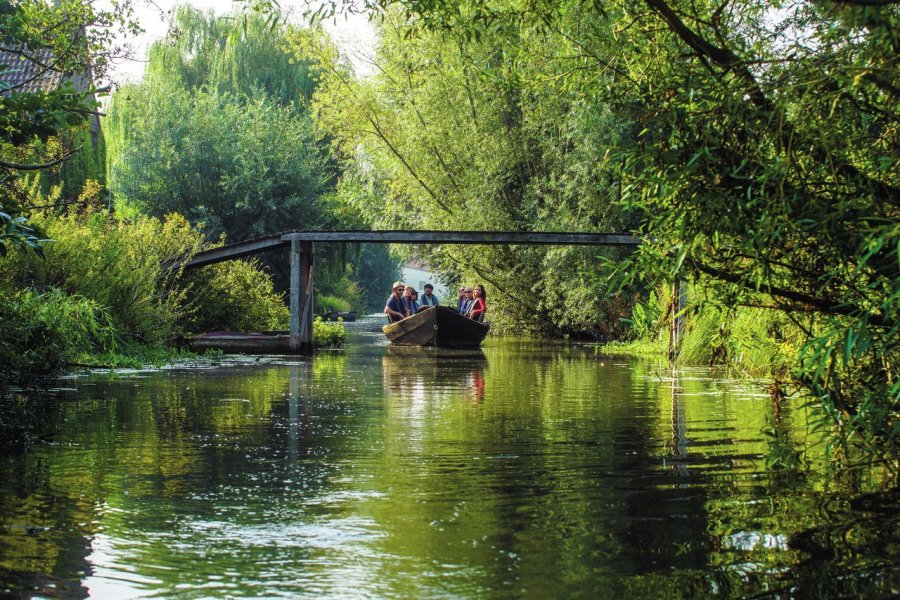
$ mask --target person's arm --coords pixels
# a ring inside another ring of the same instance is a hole
[[[391,305],[391,299],[389,299],[384,309],[384,313],[390,316],[393,316],[401,319],[405,318],[405,315],[397,310],[393,309]]]

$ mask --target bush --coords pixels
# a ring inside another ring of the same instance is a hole
[[[164,219],[142,216],[127,220],[94,207],[77,214],[36,214],[32,221],[42,236],[54,240],[44,244],[45,260],[33,253],[14,252],[0,260],[0,383],[12,383],[57,370],[72,361],[114,365],[129,364],[152,357],[172,356],[165,347],[187,333],[213,329],[286,329],[289,315],[281,297],[274,292],[270,277],[253,261],[224,263],[183,276],[179,263],[203,246],[202,236],[179,215],[170,215]]]
[[[335,322],[329,322],[323,321],[321,317],[317,317],[314,322],[313,327],[313,341],[315,347],[342,346],[345,339],[346,333],[342,320]]]
[[[0,382],[2,386],[51,374],[85,354],[98,351],[113,351],[117,349],[115,330],[107,313],[93,301],[77,295],[68,295],[56,289],[41,294],[33,290],[0,294]]]
[[[245,261],[232,261],[211,266],[193,273],[187,278],[192,287],[188,296],[192,306],[191,314],[182,320],[181,328],[187,331],[200,332],[220,330],[243,331],[269,331],[286,329],[289,324],[289,311],[281,295],[275,292],[272,280],[261,268],[257,260]]]
[[[336,296],[326,295],[320,295],[315,298],[315,302],[317,310],[322,313],[325,313],[333,311],[344,312],[349,312],[351,309],[351,303],[345,299]]]
[[[637,300],[632,307],[630,319],[620,319],[630,328],[630,337],[634,340],[640,340],[648,342],[659,341],[662,328],[663,328],[662,317],[667,307],[664,299],[670,297],[671,289],[663,287],[658,295],[656,290],[651,290],[646,300]]]
[[[32,255],[18,254],[0,263],[0,280],[15,288],[32,287],[39,290],[57,289],[66,294],[89,299],[106,312],[121,341],[127,343],[162,344],[176,335],[175,326],[186,310],[186,289],[179,281],[180,269],[165,266],[167,262],[192,253],[201,247],[202,239],[181,216],[171,215],[164,220],[146,217],[129,220],[120,219],[102,210],[70,215],[36,214],[32,220],[45,236],[53,240],[45,245],[46,261]]]
[[[793,367],[799,342],[799,330],[780,312],[751,307],[722,308],[719,304],[701,301],[686,310],[685,329],[678,359],[686,363],[733,366],[755,375],[787,376]],[[702,291],[692,287],[689,298]]]

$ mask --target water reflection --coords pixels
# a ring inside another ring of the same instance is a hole
[[[485,371],[488,365],[487,359],[482,349],[466,349],[413,348],[389,346],[382,360],[384,388],[385,394],[391,397],[406,398],[415,403],[420,403],[437,394],[459,395],[480,403],[484,398],[485,384]]]
[[[590,349],[493,340],[481,352],[431,352],[358,343],[339,353],[321,353],[311,360],[249,362],[121,376],[98,374],[70,381],[50,396],[31,398],[44,412],[44,441],[29,455],[0,462],[0,593],[57,597],[211,596],[390,597],[753,595],[781,589],[793,594],[829,595],[819,573],[838,566],[846,576],[831,587],[833,595],[877,594],[896,586],[896,499],[857,494],[875,488],[874,474],[857,474],[853,490],[837,487],[822,468],[773,460],[811,443],[804,411],[788,402],[778,407],[755,385],[725,380],[702,368],[673,373],[653,363],[596,357]]]

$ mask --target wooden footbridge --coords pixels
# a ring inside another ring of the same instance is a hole
[[[430,244],[521,245],[580,245],[603,246],[637,246],[642,239],[621,233],[510,232],[484,231],[291,231],[230,244],[195,254],[184,266],[186,270],[284,248],[290,248],[290,347],[293,352],[311,352],[313,345],[312,329],[313,317],[313,244],[317,242],[344,243],[405,243]]]

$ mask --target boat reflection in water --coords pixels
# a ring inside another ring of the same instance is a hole
[[[485,370],[489,364],[481,348],[463,349],[453,349],[433,347],[416,347],[388,346],[382,360],[384,388],[387,396],[410,404],[412,409],[421,408],[430,403],[463,398],[476,402],[482,402],[485,392]]]

